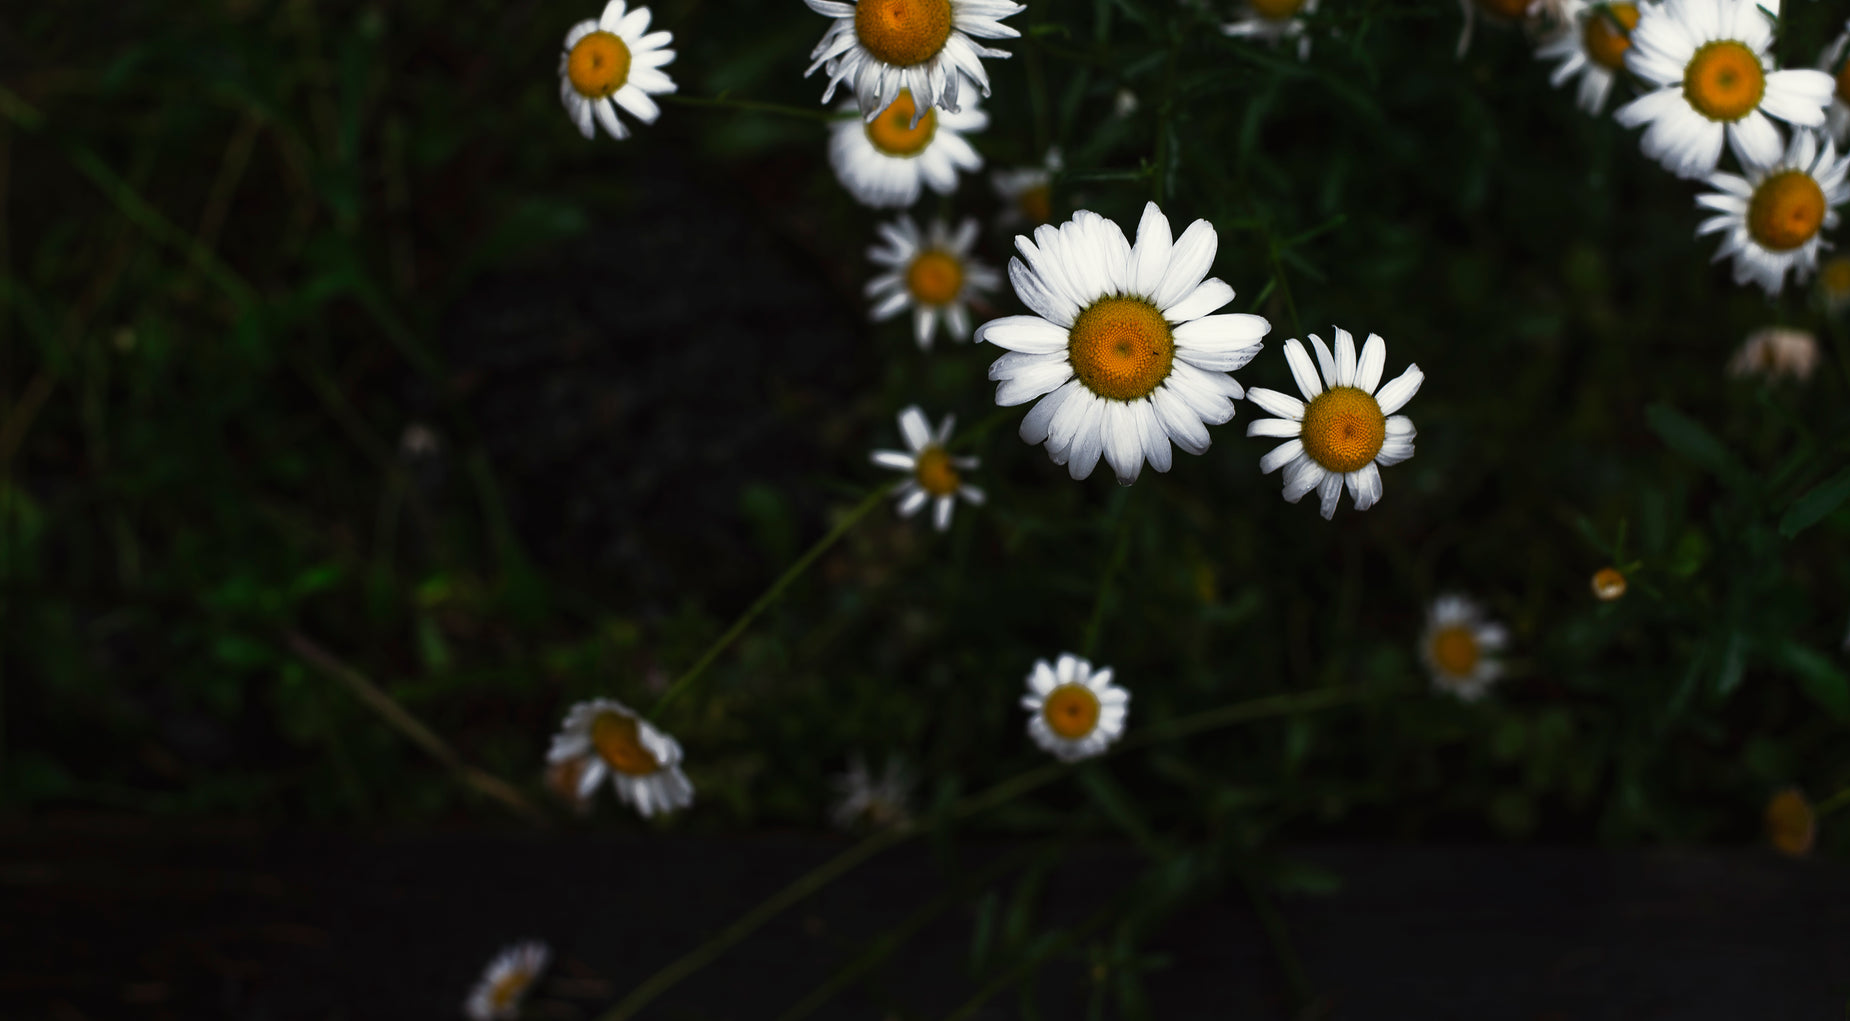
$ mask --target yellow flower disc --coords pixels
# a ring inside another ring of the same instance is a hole
[[[1461,678],[1470,676],[1480,659],[1481,651],[1474,630],[1466,625],[1451,625],[1438,630],[1431,640],[1430,654],[1435,665],[1446,674]]]
[[[915,478],[919,486],[934,497],[953,496],[960,487],[960,478],[953,466],[948,452],[942,447],[934,445],[928,447],[918,455],[915,468]]]
[[[1326,470],[1344,473],[1357,470],[1371,462],[1385,443],[1385,418],[1375,397],[1356,387],[1333,387],[1309,402],[1302,425],[1301,440],[1308,455]]]
[[[1070,683],[1055,688],[1044,701],[1042,713],[1050,729],[1062,739],[1077,740],[1091,733],[1097,724],[1101,708],[1098,698],[1086,684]]]
[[[906,282],[911,295],[918,303],[926,305],[945,305],[954,301],[960,293],[964,272],[960,261],[954,256],[941,250],[932,249],[923,251],[914,258],[907,271]]]
[[[1713,121],[1731,122],[1740,119],[1758,107],[1764,95],[1766,82],[1764,70],[1758,57],[1743,43],[1730,40],[1709,42],[1697,50],[1686,67],[1684,82],[1685,98],[1695,110]]]
[[[1029,223],[1037,225],[1050,222],[1051,214],[1051,188],[1047,185],[1035,185],[1024,190],[1017,198],[1017,204],[1020,212]]]
[[[626,83],[632,60],[630,49],[621,38],[608,32],[596,31],[587,35],[572,47],[567,61],[567,76],[574,90],[586,98],[598,99],[610,96]]]
[[[492,1005],[498,1009],[504,1010],[510,1007],[532,981],[533,975],[522,968],[514,968],[493,983],[488,994],[488,998]]]
[[[1099,396],[1128,402],[1148,396],[1170,374],[1174,356],[1174,338],[1168,323],[1154,306],[1140,298],[1103,298],[1081,311],[1069,333],[1069,358],[1081,383]]]
[[[855,32],[860,43],[871,54],[889,65],[908,67],[925,62],[941,51],[953,27],[951,0],[860,0],[855,7]]]
[[[1770,840],[1779,851],[1792,856],[1802,856],[1809,852],[1814,842],[1816,818],[1812,807],[1801,792],[1796,789],[1786,789],[1775,795],[1768,805],[1765,815],[1766,828]]]
[[[1248,0],[1250,6],[1261,17],[1269,21],[1282,22],[1293,16],[1303,4],[1304,0]]]
[[[1625,576],[1614,567],[1604,567],[1596,572],[1590,583],[1596,596],[1603,601],[1612,601],[1622,597],[1626,590],[1627,584]]]
[[[876,149],[890,156],[903,157],[916,156],[928,146],[935,132],[936,123],[935,110],[927,110],[914,127],[912,121],[917,108],[909,90],[902,89],[892,104],[864,126],[867,136]]]
[[[661,768],[656,756],[640,744],[639,722],[635,717],[606,710],[596,716],[591,729],[592,742],[599,754],[612,769],[629,776],[643,776],[652,774]]]
[[[1810,174],[1799,170],[1788,170],[1770,176],[1757,187],[1750,202],[1746,219],[1749,235],[1763,247],[1776,252],[1798,248],[1816,236],[1822,224],[1827,208],[1825,197],[1820,185]]]
[[[1587,56],[1596,64],[1612,71],[1623,71],[1623,56],[1631,45],[1629,34],[1638,24],[1641,14],[1634,3],[1614,3],[1589,11],[1584,22],[1583,41]],[[1623,28],[1623,32],[1614,23],[1615,19]]]

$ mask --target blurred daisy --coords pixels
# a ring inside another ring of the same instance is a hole
[[[505,948],[490,964],[464,1004],[464,1014],[473,1021],[505,1021],[518,1017],[522,1000],[549,961],[550,953],[545,943],[530,941]]]
[[[1308,56],[1311,42],[1305,31],[1303,16],[1316,11],[1318,0],[1243,0],[1234,20],[1223,25],[1222,30],[1226,36],[1259,39],[1274,43],[1284,39],[1297,39],[1297,57],[1302,60]]]
[[[1063,762],[1072,762],[1099,755],[1124,732],[1130,692],[1113,684],[1111,667],[1094,672],[1089,661],[1070,654],[1062,654],[1052,668],[1045,660],[1037,660],[1026,681],[1030,692],[1022,698],[1022,706],[1031,712],[1027,730],[1037,745]]]
[[[1583,0],[1565,0],[1568,20],[1561,31],[1537,50],[1538,59],[1561,61],[1550,76],[1550,85],[1557,87],[1579,74],[1577,97],[1578,105],[1588,113],[1597,114],[1603,109],[1615,77],[1624,70],[1624,54],[1630,46],[1629,32],[1637,25],[1640,15],[1638,4],[1629,2],[1588,3]]]
[[[1770,380],[1785,376],[1801,382],[1809,378],[1819,361],[1819,349],[1814,335],[1807,331],[1774,327],[1759,329],[1749,335],[1728,364],[1728,373],[1736,378],[1758,375]]]
[[[916,202],[923,184],[946,196],[956,190],[958,170],[976,171],[984,162],[962,134],[986,128],[989,118],[972,103],[958,113],[928,108],[915,122],[912,93],[903,90],[891,105],[867,123],[845,117],[830,125],[829,161],[839,181],[862,204],[878,208],[905,208]],[[852,105],[843,105],[841,111],[852,110]]]
[[[1827,312],[1832,315],[1841,315],[1850,304],[1850,256],[1839,255],[1824,260],[1820,266],[1818,282],[1821,299]]]
[[[1736,283],[1756,282],[1772,296],[1782,289],[1787,271],[1792,271],[1796,282],[1804,282],[1818,263],[1821,230],[1835,227],[1839,219],[1835,208],[1850,197],[1846,181],[1850,158],[1839,159],[1830,140],[1813,131],[1797,131],[1782,159],[1748,167],[1747,176],[1715,172],[1706,183],[1717,190],[1697,197],[1698,206],[1716,212],[1697,228],[1696,236],[1720,232],[1724,235],[1714,259],[1734,256],[1733,278]]]
[[[1590,580],[1590,587],[1600,601],[1611,602],[1623,597],[1628,587],[1627,579],[1623,573],[1610,565],[1597,570]]]
[[[1765,825],[1769,841],[1782,853],[1794,857],[1801,857],[1809,853],[1815,841],[1816,829],[1816,814],[1810,802],[1797,787],[1781,790],[1770,800],[1765,812]]]
[[[1429,609],[1427,622],[1421,645],[1421,655],[1431,675],[1435,689],[1448,692],[1465,701],[1477,701],[1503,673],[1502,663],[1496,654],[1506,646],[1508,637],[1505,627],[1486,619],[1481,609],[1468,598],[1447,594],[1437,599]]]
[[[1102,454],[1126,486],[1137,479],[1145,459],[1159,472],[1171,468],[1171,443],[1199,455],[1211,442],[1205,425],[1229,421],[1244,388],[1227,374],[1252,360],[1271,325],[1251,314],[1209,314],[1234,298],[1234,290],[1218,278],[1206,277],[1218,246],[1215,231],[1205,220],[1196,220],[1173,242],[1168,220],[1153,202],[1146,205],[1134,247],[1115,223],[1084,209],[1060,227],[1045,225],[1015,240],[1021,257],[1010,260],[1009,275],[1018,296],[1035,314],[1004,317],[982,325],[975,336],[1009,350],[990,367],[989,379],[999,381],[995,402],[1006,407],[1044,397],[1024,418],[1019,434],[1030,446],[1044,442],[1053,463],[1066,465],[1073,479],[1088,478]]]
[[[1832,98],[1827,111],[1826,126],[1836,144],[1842,147],[1850,142],[1850,61],[1843,60],[1846,48],[1850,43],[1850,22],[1846,22],[1846,30],[1841,33],[1827,46],[1818,64],[1818,70],[1832,75],[1834,83]]]
[[[1772,23],[1755,0],[1666,0],[1662,5],[1644,5],[1624,57],[1627,69],[1656,89],[1617,109],[1614,117],[1627,128],[1649,123],[1640,143],[1644,153],[1683,178],[1700,178],[1715,171],[1725,139],[1743,167],[1771,164],[1779,159],[1780,135],[1769,116],[1802,127],[1822,126],[1834,83],[1828,74],[1810,69],[1776,70],[1768,50],[1773,34]],[[1764,8],[1777,16],[1780,0],[1765,0]]]
[[[1051,221],[1051,179],[1064,167],[1060,150],[1056,147],[1049,150],[1042,165],[994,171],[991,178],[993,187],[1005,204],[998,221],[1003,226],[1024,222],[1030,229]]]
[[[897,488],[898,512],[903,517],[911,517],[929,501],[935,501],[933,509],[934,527],[940,532],[948,530],[956,501],[960,497],[972,505],[980,505],[987,499],[981,489],[964,483],[959,472],[976,468],[980,462],[975,457],[952,457],[947,448],[955,417],[947,414],[934,436],[921,409],[915,405],[903,409],[898,418],[901,434],[910,452],[875,450],[871,458],[876,465],[912,474]]]
[[[693,787],[679,768],[683,753],[678,743],[616,700],[601,698],[573,705],[553,742],[547,761],[555,764],[573,759],[583,759],[586,764],[579,782],[579,795],[588,798],[608,775],[621,801],[631,804],[644,817],[685,807],[693,802]]]
[[[804,77],[824,68],[830,80],[821,101],[828,104],[840,82],[848,81],[863,117],[870,120],[891,105],[902,89],[909,89],[922,107],[913,114],[915,124],[926,108],[939,107],[955,112],[960,108],[960,79],[966,79],[986,97],[990,94],[989,80],[980,57],[1007,58],[1009,53],[975,44],[971,38],[1015,38],[1020,32],[999,22],[1026,8],[1009,0],[804,0],[813,11],[835,19],[811,54],[814,61]]]
[[[993,291],[1001,283],[998,272],[969,257],[979,227],[973,219],[965,219],[953,236],[941,220],[934,220],[924,237],[909,215],[876,227],[881,241],[868,250],[868,259],[889,271],[870,280],[865,290],[874,303],[871,316],[877,321],[887,320],[908,308],[913,309],[914,335],[921,349],[928,349],[941,321],[946,334],[953,340],[967,340],[972,332],[967,302],[976,295]]]
[[[650,95],[676,92],[675,83],[659,69],[674,60],[675,52],[666,48],[673,35],[665,31],[645,34],[652,12],[645,6],[626,13],[625,0],[610,0],[599,20],[583,20],[568,31],[559,65],[562,101],[576,126],[588,140],[595,135],[594,121],[615,139],[627,138],[628,130],[615,113],[618,105],[644,123],[653,123],[661,111]]]
[[[838,796],[831,810],[831,820],[840,829],[853,829],[859,826],[882,828],[904,824],[910,820],[908,801],[914,778],[901,759],[889,758],[881,777],[874,779],[862,758],[856,754],[850,760],[848,771],[831,779]]]
[[[1246,435],[1288,439],[1260,459],[1262,475],[1284,467],[1284,498],[1293,504],[1313,489],[1319,492],[1322,517],[1331,520],[1346,482],[1357,511],[1370,509],[1383,494],[1378,465],[1394,465],[1414,455],[1415,428],[1407,416],[1394,414],[1416,394],[1423,381],[1423,372],[1414,364],[1385,386],[1379,385],[1385,366],[1385,343],[1379,335],[1369,334],[1358,360],[1350,332],[1336,328],[1335,356],[1317,335],[1309,335],[1318,360],[1315,366],[1298,339],[1287,340],[1284,351],[1293,376],[1307,403],[1280,392],[1254,387],[1247,398],[1278,417],[1250,422]]]

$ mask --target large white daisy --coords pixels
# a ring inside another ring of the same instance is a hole
[[[1027,730],[1037,745],[1065,763],[1099,755],[1124,732],[1130,692],[1112,683],[1112,668],[1094,670],[1087,660],[1068,653],[1059,656],[1056,665],[1050,666],[1044,659],[1036,661],[1027,679],[1028,692],[1020,704],[1031,713]]]
[[[1850,61],[1843,60],[1846,48],[1850,46],[1850,22],[1846,22],[1846,28],[1827,47],[1818,63],[1818,70],[1833,76],[1834,87],[1827,115],[1827,129],[1838,146],[1850,145]]]
[[[913,309],[914,335],[921,349],[928,349],[940,323],[951,340],[968,340],[971,330],[968,303],[972,297],[993,291],[1000,283],[999,273],[969,256],[979,228],[974,220],[966,218],[953,235],[941,220],[934,220],[924,235],[908,215],[877,227],[881,241],[867,251],[870,260],[888,271],[870,280],[866,289],[873,302],[872,315],[876,321],[888,319],[909,308]]]
[[[1770,117],[1803,127],[1822,126],[1834,83],[1828,74],[1812,69],[1777,70],[1768,51],[1774,30],[1762,7],[1777,15],[1780,0],[1666,0],[1662,5],[1643,7],[1624,60],[1628,70],[1656,88],[1615,111],[1615,118],[1627,128],[1649,123],[1640,143],[1644,153],[1683,178],[1698,178],[1714,172],[1725,140],[1744,167],[1778,160],[1781,137]]]
[[[1233,21],[1223,24],[1222,31],[1226,36],[1258,39],[1274,43],[1282,40],[1295,39],[1298,59],[1303,60],[1309,55],[1311,41],[1305,31],[1303,16],[1313,13],[1317,8],[1318,0],[1243,0]]]
[[[580,758],[585,763],[579,782],[579,795],[588,797],[608,775],[619,797],[644,816],[674,811],[692,804],[694,789],[679,767],[683,755],[678,743],[615,699],[599,698],[572,706],[553,741],[547,760],[552,764]]]
[[[464,1013],[471,1021],[509,1021],[519,1016],[521,1002],[549,961],[549,948],[543,942],[529,941],[507,947],[493,959],[465,1002]]]
[[[1009,275],[1018,297],[1036,314],[1004,317],[982,325],[975,338],[1010,350],[990,366],[989,379],[999,381],[996,404],[1008,407],[1046,396],[1024,417],[1019,434],[1029,445],[1044,443],[1053,462],[1066,465],[1073,479],[1087,478],[1103,455],[1124,485],[1136,480],[1146,459],[1159,472],[1171,468],[1171,443],[1198,455],[1211,443],[1206,425],[1228,422],[1244,389],[1227,373],[1245,366],[1259,350],[1270,323],[1254,314],[1210,314],[1233,299],[1234,290],[1218,278],[1207,277],[1217,249],[1217,235],[1207,220],[1194,220],[1179,239],[1172,239],[1169,221],[1153,202],[1146,205],[1133,247],[1117,224],[1085,209],[1061,226],[1044,225],[1015,240],[1021,257],[1010,260]]]
[[[1587,113],[1598,114],[1603,109],[1616,76],[1624,70],[1624,56],[1631,45],[1629,33],[1640,21],[1639,4],[1631,2],[1590,3],[1585,0],[1564,0],[1565,21],[1560,31],[1537,49],[1538,59],[1560,61],[1550,76],[1550,84],[1557,88],[1578,74],[1577,102]]]
[[[804,0],[813,11],[835,19],[811,54],[814,61],[804,77],[823,67],[830,79],[821,102],[828,103],[841,81],[848,80],[863,117],[870,120],[891,105],[901,89],[909,89],[920,105],[914,120],[934,106],[953,111],[960,109],[960,80],[965,78],[986,97],[990,94],[989,80],[980,58],[1007,58],[1009,53],[975,44],[971,38],[1015,38],[1020,32],[999,22],[1026,8],[1009,0]]]
[[[1278,417],[1250,422],[1246,435],[1288,439],[1260,459],[1262,474],[1284,467],[1284,498],[1293,504],[1313,489],[1319,493],[1322,517],[1331,520],[1346,482],[1357,510],[1369,510],[1383,494],[1378,465],[1393,465],[1413,456],[1416,431],[1407,416],[1396,414],[1419,389],[1424,373],[1414,364],[1385,386],[1379,385],[1385,366],[1385,341],[1370,333],[1358,359],[1350,332],[1337,328],[1334,356],[1318,335],[1309,335],[1316,354],[1316,366],[1298,339],[1287,340],[1284,348],[1289,367],[1305,401],[1258,386],[1248,390],[1248,399]]]
[[[983,159],[963,136],[967,132],[980,131],[988,125],[988,116],[972,102],[956,113],[928,108],[916,119],[912,93],[902,90],[890,106],[870,121],[843,118],[830,125],[829,160],[838,180],[862,204],[878,208],[906,208],[918,199],[922,185],[947,196],[956,189],[958,171],[972,172],[981,168]],[[843,112],[854,109],[850,103],[841,107]]]
[[[978,458],[949,455],[948,446],[954,423],[954,416],[946,415],[937,431],[933,432],[922,410],[914,404],[901,411],[898,424],[909,451],[877,450],[872,453],[872,461],[880,466],[908,473],[912,476],[897,487],[898,513],[904,518],[914,515],[928,502],[933,502],[934,527],[941,532],[947,530],[951,522],[956,499],[960,498],[973,505],[980,505],[987,499],[981,489],[963,482],[960,472],[976,469]]]
[[[1487,619],[1479,605],[1462,596],[1446,595],[1437,599],[1429,609],[1426,627],[1421,642],[1421,656],[1429,671],[1435,688],[1452,694],[1464,701],[1474,701],[1482,697],[1504,671],[1498,654],[1508,643],[1508,632],[1503,626]]]
[[[1771,295],[1780,292],[1789,269],[1802,284],[1817,265],[1823,230],[1835,227],[1839,218],[1835,208],[1850,198],[1846,180],[1850,158],[1839,158],[1831,141],[1812,131],[1797,131],[1783,156],[1765,165],[1749,165],[1746,176],[1715,172],[1706,183],[1717,191],[1698,196],[1697,204],[1716,213],[1697,227],[1697,236],[1720,232],[1724,237],[1714,259],[1733,257],[1735,283],[1756,282]]]
[[[645,34],[652,14],[646,6],[626,12],[625,0],[610,0],[599,20],[583,20],[569,30],[559,64],[561,98],[574,123],[588,140],[595,135],[594,121],[615,139],[626,138],[628,131],[615,112],[618,105],[644,123],[654,123],[661,111],[650,95],[676,92],[675,83],[660,69],[674,59],[675,51],[666,48],[673,35],[665,30]]]

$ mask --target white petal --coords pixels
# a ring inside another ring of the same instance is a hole
[[[1385,365],[1385,342],[1380,336],[1370,333],[1362,350],[1354,386],[1372,395],[1378,387]]]
[[[1411,364],[1399,377],[1387,384],[1375,395],[1383,415],[1392,415],[1403,407],[1418,391],[1423,381],[1423,373],[1416,364]]]
[[[978,342],[988,342],[1012,351],[1043,354],[1066,350],[1069,342],[1069,330],[1038,316],[1015,315],[989,321],[977,329],[976,338]]]
[[[1305,399],[1312,399],[1323,393],[1323,386],[1309,355],[1300,341],[1294,338],[1286,341],[1284,351],[1292,375]],[[1295,417],[1302,418],[1302,405]]]

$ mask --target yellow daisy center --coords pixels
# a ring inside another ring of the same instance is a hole
[[[652,774],[660,768],[660,763],[656,756],[641,744],[639,722],[634,716],[607,711],[601,713],[594,719],[591,730],[592,743],[601,757],[613,769],[629,776],[644,776]]]
[[[1826,199],[1820,186],[1810,174],[1799,170],[1788,170],[1771,175],[1758,186],[1750,201],[1746,219],[1749,235],[1763,247],[1775,251],[1785,251],[1801,247],[1818,233],[1826,212]]]
[[[941,51],[953,27],[951,0],[859,0],[855,8],[855,32],[860,43],[870,54],[890,65],[907,67],[925,62]]]
[[[1385,443],[1385,418],[1375,397],[1356,387],[1334,387],[1309,401],[1302,425],[1301,440],[1309,456],[1326,470],[1344,473],[1357,470],[1373,460]]]
[[[1099,699],[1089,687],[1082,683],[1068,683],[1055,688],[1044,701],[1042,711],[1046,723],[1055,734],[1066,740],[1076,740],[1090,734],[1096,726],[1101,710]]]
[[[1260,17],[1269,21],[1278,22],[1286,20],[1296,13],[1303,4],[1305,0],[1248,0],[1250,6]]]
[[[1049,185],[1041,184],[1032,186],[1022,191],[1017,198],[1017,204],[1020,212],[1029,223],[1034,224],[1050,223],[1051,211],[1051,190]]]
[[[1789,855],[1797,856],[1806,854],[1811,848],[1815,832],[1815,815],[1810,805],[1798,790],[1788,789],[1777,794],[1770,802],[1766,811],[1766,824],[1769,837],[1777,849]]]
[[[952,464],[950,456],[944,448],[934,445],[928,447],[917,456],[915,468],[915,478],[919,486],[934,497],[953,496],[960,488],[960,478]]]
[[[586,98],[598,99],[610,96],[626,83],[632,62],[631,51],[622,39],[609,32],[595,31],[580,39],[572,48],[568,57],[567,74],[573,89]]]
[[[936,249],[924,250],[914,258],[907,271],[906,281],[908,289],[917,303],[925,305],[945,305],[954,301],[960,292],[964,274],[960,260],[950,253]]]
[[[1603,567],[1595,573],[1591,581],[1592,588],[1596,596],[1603,601],[1611,601],[1620,598],[1626,591],[1627,584],[1625,576],[1614,567]]]
[[[1820,284],[1827,295],[1837,297],[1850,294],[1850,257],[1838,256],[1825,261],[1821,267],[1819,276]]]
[[[533,974],[522,968],[513,968],[494,982],[489,989],[488,998],[495,1008],[504,1009],[512,1005],[520,996],[532,980]]]
[[[868,138],[875,148],[888,155],[898,157],[916,156],[928,146],[935,134],[936,122],[935,110],[927,110],[914,127],[912,121],[917,108],[909,90],[901,90],[894,102],[864,126]]]
[[[1758,107],[1765,92],[1766,78],[1760,60],[1746,45],[1737,41],[1723,40],[1708,43],[1699,48],[1686,66],[1684,81],[1685,98],[1695,110],[1711,120],[1731,122],[1740,119]]]
[[[1080,312],[1069,333],[1069,358],[1081,383],[1097,395],[1124,402],[1147,397],[1170,374],[1174,356],[1174,338],[1168,323],[1154,306],[1141,298],[1103,298]]]
[[[1623,54],[1631,47],[1629,34],[1638,24],[1641,14],[1634,3],[1614,3],[1593,10],[1586,16],[1583,32],[1583,44],[1588,58],[1600,66],[1613,71],[1623,70]]]
[[[1473,628],[1463,625],[1450,625],[1438,630],[1431,640],[1430,652],[1433,662],[1442,672],[1455,677],[1468,677],[1476,667],[1482,653]]]

